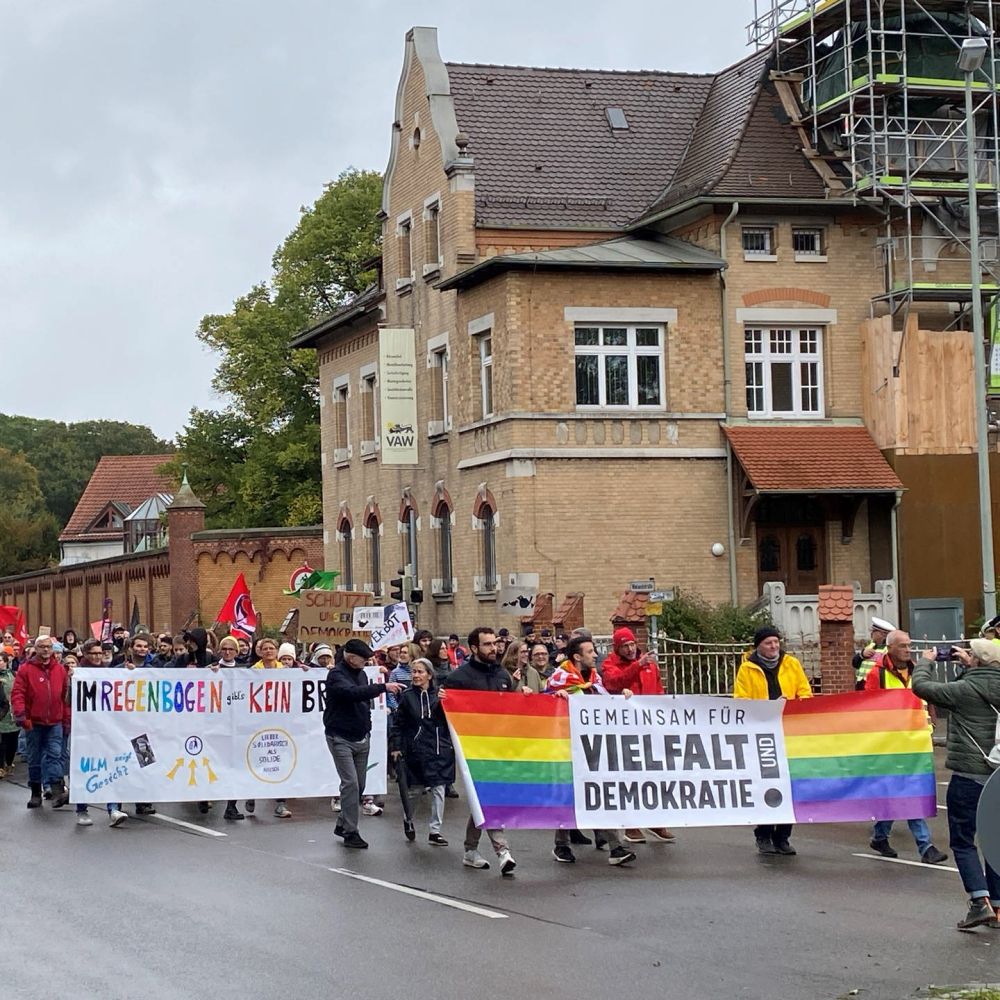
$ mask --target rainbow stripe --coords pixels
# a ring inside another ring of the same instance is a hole
[[[448,721],[452,728],[460,765],[466,768],[475,786],[485,826],[547,829],[576,826],[568,710],[564,700],[552,697],[449,690],[444,702]]]
[[[900,689],[864,694],[831,695],[786,703],[782,719],[797,822],[838,822],[920,818],[936,814],[936,791],[931,733],[925,709],[919,699],[909,691]]]

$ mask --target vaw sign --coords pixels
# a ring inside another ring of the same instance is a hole
[[[237,667],[215,673],[205,670],[138,669],[134,670],[77,668],[73,680],[73,718],[70,765],[70,789],[72,802],[101,803],[111,801],[199,801],[207,799],[332,796],[339,794],[339,780],[327,748],[322,718],[327,670],[255,670]],[[372,735],[368,782],[372,795],[386,791],[387,710],[382,697],[372,706]],[[377,679],[377,670],[370,668],[372,680]]]
[[[416,427],[417,423],[415,331],[409,328],[384,328],[379,331],[379,375],[381,438],[381,461],[383,465],[405,465],[418,463]]]

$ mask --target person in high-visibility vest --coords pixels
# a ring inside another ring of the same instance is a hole
[[[886,642],[888,634],[894,630],[896,626],[885,620],[874,616],[871,621],[870,641],[861,652],[854,655],[852,663],[855,672],[856,690],[862,690],[865,685],[866,678],[875,665],[875,654],[885,654],[887,649]]]
[[[887,652],[873,654],[874,667],[867,674],[864,685],[865,692],[894,689],[910,689],[913,667],[911,637],[903,630],[894,630],[887,635]],[[907,819],[909,829],[914,838],[921,860],[928,864],[939,864],[948,860],[948,855],[933,845],[929,828],[925,818]],[[897,858],[899,853],[889,843],[893,820],[878,820],[874,823],[870,844],[873,850],[886,858]]]

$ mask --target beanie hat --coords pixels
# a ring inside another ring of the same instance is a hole
[[[756,649],[764,640],[773,637],[781,639],[781,635],[778,629],[772,626],[766,626],[758,628],[754,634],[753,640],[753,644]]]
[[[278,651],[278,656],[279,660],[283,656],[291,656],[294,660],[296,657],[296,653],[294,645],[291,643],[285,642],[280,645]]]
[[[353,655],[361,656],[367,660],[372,658],[374,654],[368,645],[363,641],[359,639],[350,639],[343,645],[342,650],[344,654],[349,653]]]
[[[633,632],[628,627],[620,627],[614,631],[612,641],[612,646],[616,649],[624,643],[631,642],[635,642],[636,638]]]
[[[333,657],[333,650],[328,644],[319,644],[314,648],[312,655],[311,662],[318,663],[319,658],[322,656],[328,656]]]
[[[220,650],[224,646],[235,646],[238,650],[239,646],[239,642],[237,637],[233,635],[227,635],[221,639],[218,645]]]

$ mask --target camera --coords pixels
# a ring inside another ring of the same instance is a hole
[[[946,645],[944,646],[935,646],[935,660],[938,662],[947,662],[955,658],[953,651],[955,647],[951,645]]]

